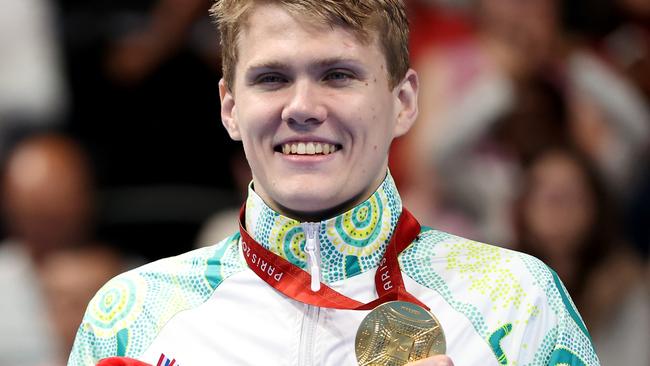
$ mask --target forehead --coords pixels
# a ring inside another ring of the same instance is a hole
[[[362,54],[371,51],[382,56],[375,30],[369,30],[367,37],[360,33],[339,25],[325,23],[325,21],[316,17],[291,13],[279,5],[271,4],[262,4],[253,7],[237,39],[238,57],[237,69],[248,64],[257,62],[269,57],[277,57],[295,60],[300,57],[314,56],[331,58],[342,57],[348,57],[354,54]],[[295,46],[300,43],[300,47]]]

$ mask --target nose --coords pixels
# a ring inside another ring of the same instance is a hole
[[[327,116],[327,111],[325,107],[321,102],[319,91],[319,86],[308,80],[302,80],[296,82],[293,86],[289,100],[282,112],[282,120],[292,125],[305,126],[323,123]]]

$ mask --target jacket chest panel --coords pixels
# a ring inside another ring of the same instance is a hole
[[[312,307],[288,298],[261,281],[254,273],[246,270],[229,278],[219,286],[210,299],[198,307],[178,314],[167,323],[141,359],[155,365],[162,353],[182,366],[190,366],[212,364],[245,365],[281,365],[304,366],[356,365],[354,346],[357,328],[369,311],[339,310]],[[449,354],[457,365],[497,365],[495,356],[484,340],[475,333],[465,317],[447,304],[436,292],[419,285],[405,276],[406,289],[429,306],[442,325],[446,335]],[[376,295],[372,278],[373,270],[331,287],[346,295],[365,302],[373,299]]]
[[[313,365],[355,365],[354,340],[358,326],[367,312],[363,311],[324,309],[306,305],[287,298],[263,282],[251,271],[244,271],[229,278],[219,286],[210,299],[198,307],[178,314],[167,323],[141,359],[155,365],[162,353],[182,366],[189,366],[210,364],[257,365],[261,364],[306,366]],[[346,288],[358,293],[359,289]]]

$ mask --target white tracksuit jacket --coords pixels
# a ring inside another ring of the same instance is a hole
[[[257,277],[248,267],[242,256],[239,233],[213,246],[154,262],[116,277],[107,283],[91,301],[78,332],[68,365],[95,365],[100,359],[111,356],[128,356],[155,365],[168,360],[179,366],[220,365],[356,365],[354,344],[357,328],[368,311],[337,310],[306,305],[283,295]],[[457,366],[474,365],[599,365],[588,332],[557,275],[537,259],[521,253],[475,242],[431,229],[423,229],[420,235],[398,258],[407,291],[429,306],[441,323],[447,342],[447,353]],[[387,177],[377,191],[366,201],[346,213],[320,223],[318,256],[322,282],[345,295],[365,303],[377,297],[374,281],[376,269],[402,210],[401,202],[391,176]],[[305,239],[300,223],[274,212],[250,189],[245,222],[247,229],[260,244],[303,269],[307,268],[308,254],[304,252]]]

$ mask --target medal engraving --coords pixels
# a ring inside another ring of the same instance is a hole
[[[437,319],[429,312],[417,305],[408,302],[398,301],[391,301],[378,306],[365,317],[356,334],[355,349],[358,362],[360,366],[402,366],[407,363],[432,356],[446,353],[446,343],[444,333]]]

